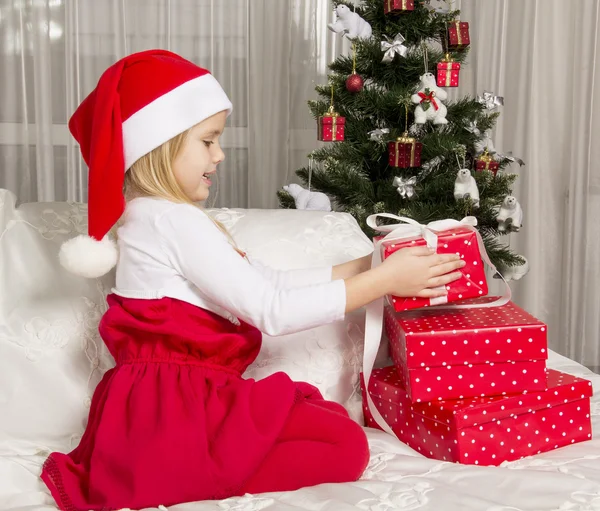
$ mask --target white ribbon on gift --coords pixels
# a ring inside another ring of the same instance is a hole
[[[432,222],[426,225],[421,224],[412,219],[385,213],[373,214],[367,218],[367,226],[382,233],[386,233],[384,237],[376,242],[372,258],[372,269],[382,264],[382,245],[415,237],[420,236],[425,240],[428,247],[437,250],[438,242],[438,233],[461,227],[472,231],[476,236],[479,250],[482,260],[496,273],[496,267],[491,263],[480,234],[476,229],[477,219],[471,215],[459,221],[452,219],[441,220]],[[372,372],[379,349],[383,330],[384,297],[372,302],[366,306],[365,337],[363,360],[363,376],[368,409],[376,423],[385,431],[391,435],[396,436],[392,429],[385,421],[375,406],[369,392],[369,384]],[[503,278],[506,286],[504,295],[492,302],[481,304],[447,304],[447,296],[430,300],[430,305],[438,305],[437,309],[455,309],[488,308],[502,306],[509,302],[511,298],[511,289]],[[387,218],[395,220],[400,223],[377,226],[377,218]]]

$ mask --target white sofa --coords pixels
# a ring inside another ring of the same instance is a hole
[[[67,238],[86,231],[86,205],[70,203],[33,203],[16,206],[13,194],[0,189],[0,511],[57,510],[52,499],[38,476],[45,457],[52,450],[69,451],[77,444],[84,428],[91,396],[101,376],[113,363],[97,333],[97,324],[105,308],[104,298],[112,287],[113,274],[97,280],[80,279],[62,270],[57,259],[58,246]],[[361,481],[339,485],[328,484],[292,492],[239,497],[217,502],[188,503],[170,508],[174,510],[336,510],[357,509],[377,511],[399,510],[494,511],[600,510],[600,443],[597,439],[495,468],[457,465],[424,458],[386,434],[367,428],[373,458]],[[226,224],[242,248],[264,263],[280,269],[340,263],[372,252],[372,245],[349,214],[280,210],[218,209],[210,212]],[[282,369],[295,379],[317,384],[326,397],[344,404],[356,421],[362,421],[359,381],[363,343],[364,311],[355,311],[339,323],[276,338],[265,336],[262,353],[246,374],[257,379]],[[591,379],[595,388],[600,388],[600,378],[574,362],[551,352],[550,366]],[[600,431],[600,398],[595,394],[592,404],[594,433]],[[383,346],[378,365],[385,364],[387,357]]]

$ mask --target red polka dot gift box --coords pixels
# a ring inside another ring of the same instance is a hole
[[[390,302],[396,311],[402,311],[426,307],[448,302],[453,302],[469,298],[487,296],[488,290],[484,267],[480,253],[476,232],[472,229],[460,227],[437,233],[437,253],[458,253],[466,263],[465,267],[461,268],[462,277],[447,286],[447,297],[440,299],[388,297]],[[424,238],[420,236],[415,236],[404,239],[390,242],[383,241],[381,245],[383,259],[400,249],[415,246],[427,246]],[[378,236],[374,238],[375,245],[384,236]]]
[[[414,402],[507,394],[525,391],[546,390],[547,329],[545,324],[510,301],[502,306],[450,309],[443,306],[397,313],[388,305],[384,313],[385,332],[389,340],[390,353],[409,399]],[[470,304],[484,304],[494,301],[494,296],[464,302]]]
[[[450,401],[436,401],[425,403],[411,403],[402,386],[401,379],[394,367],[373,370],[369,386],[374,404],[395,435],[405,444],[427,457],[466,464],[485,465],[496,465],[591,439],[590,398],[592,394],[592,385],[589,381],[550,369],[547,375],[547,390],[539,392],[525,392],[521,394]],[[364,379],[362,383],[365,422],[366,426],[379,428],[364,398]]]

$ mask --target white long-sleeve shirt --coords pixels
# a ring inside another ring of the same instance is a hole
[[[172,297],[206,309],[234,321],[239,318],[272,336],[295,332],[343,319],[345,314],[346,292],[343,280],[332,281],[332,267],[283,271],[274,270],[248,258],[242,258],[204,211],[194,206],[155,198],[137,198],[127,204],[123,224],[118,230],[119,261],[117,266],[115,294],[126,297],[145,299]]]

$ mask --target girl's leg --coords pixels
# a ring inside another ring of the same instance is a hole
[[[341,405],[323,400],[319,395],[308,395],[303,400],[301,397],[293,409],[278,441],[257,471],[246,483],[240,493],[254,493],[295,490],[302,487],[320,484],[354,481],[361,476],[369,461],[369,449],[365,433],[357,423],[350,419]]]

